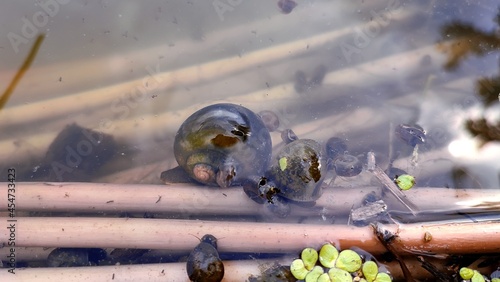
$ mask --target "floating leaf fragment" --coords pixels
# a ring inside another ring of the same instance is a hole
[[[351,273],[356,271],[360,269],[362,264],[362,261],[360,255],[355,252],[351,250],[345,250],[340,253],[335,265],[336,267],[344,270]]]
[[[305,278],[309,271],[305,268],[304,261],[303,263],[302,259],[295,259],[290,266],[290,270],[291,270],[293,276],[298,279],[301,280]]]

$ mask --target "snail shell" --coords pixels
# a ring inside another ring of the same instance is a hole
[[[202,237],[200,244],[197,245],[189,255],[186,266],[186,270],[190,280],[197,282],[217,282],[222,280],[224,275],[224,266],[219,256],[217,249],[216,239],[213,235],[207,234]]]
[[[270,162],[272,146],[269,132],[260,117],[247,108],[233,104],[224,103],[211,105],[199,110],[186,119],[177,132],[174,143],[174,152],[177,162],[188,174],[191,178],[206,185],[226,187],[240,183],[250,175],[262,175]]]
[[[269,194],[267,186],[276,186],[279,190],[279,195],[288,199],[299,202],[311,202],[317,200],[322,194],[322,183],[325,175],[326,167],[320,144],[314,140],[308,139],[299,139],[288,144],[278,153],[269,173],[270,180],[267,185],[260,188],[261,193]]]

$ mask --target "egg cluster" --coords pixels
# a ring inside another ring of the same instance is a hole
[[[357,281],[380,282],[392,281],[392,278],[387,273],[379,272],[378,265],[373,261],[366,261],[363,263],[361,256],[353,250],[344,250],[339,252],[332,244],[328,243],[321,247],[319,254],[314,248],[306,248],[302,251],[300,259],[295,259],[291,264],[290,269],[294,277],[300,280],[304,280],[307,282],[348,282]]]

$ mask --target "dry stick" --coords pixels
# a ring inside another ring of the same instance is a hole
[[[385,251],[370,227],[357,227],[338,225],[287,224],[271,223],[235,222],[222,222],[195,220],[147,219],[125,218],[54,218],[50,217],[36,218],[17,217],[15,234],[16,246],[23,247],[78,247],[158,249],[168,249],[174,251],[187,251],[193,249],[200,241],[189,234],[201,237],[205,234],[211,234],[220,239],[218,243],[220,252],[290,253],[299,251],[305,247],[311,246],[317,248],[326,242],[331,242],[342,249],[353,247],[359,247],[373,254],[379,254]],[[478,222],[476,223],[448,223],[389,225],[380,227],[382,231],[387,231],[398,235],[398,241],[394,243],[398,250],[402,250],[406,254],[451,254],[496,253],[500,252],[500,222]],[[6,227],[0,230],[0,244],[6,245],[10,234]],[[1,221],[7,224],[7,217],[2,217]]]
[[[23,77],[24,73],[28,70],[36,56],[45,36],[44,34],[37,35],[37,37],[29,53],[24,62],[18,71],[5,91],[0,99],[0,111],[4,107],[8,100],[10,96],[13,92],[21,78]]]
[[[65,281],[69,282],[82,281],[157,281],[188,282],[189,280],[186,271],[186,263],[164,263],[160,264],[150,264],[134,265],[112,266],[86,267],[50,268],[32,268],[16,269],[15,276],[5,271],[0,272],[0,281],[9,281],[13,276],[20,281]],[[256,275],[260,273],[259,265],[272,265],[275,261],[259,260],[251,260],[247,261],[224,261],[225,276],[222,281],[245,281],[251,273]]]
[[[81,282],[94,281],[177,281],[188,282],[185,263],[163,263],[159,264],[124,265],[114,266],[75,267],[53,268],[24,268],[16,269],[15,277],[20,281],[52,282],[53,281]],[[236,282],[245,281],[251,275],[258,276],[265,269],[277,263],[284,265],[288,265],[292,260],[279,259],[281,260],[254,260],[224,261],[225,274],[223,282],[235,281]],[[431,278],[430,274],[421,268],[416,260],[412,258],[404,258],[407,264],[414,277],[421,279]],[[402,279],[403,277],[398,266],[395,262],[385,264],[392,276],[396,279]],[[0,281],[8,281],[14,276],[6,271],[0,271]]]
[[[285,265],[289,265],[291,261],[298,256],[298,251],[296,254],[282,259],[270,260],[254,260],[242,261],[241,265],[236,262],[224,262],[226,267],[226,278],[237,277],[235,271],[256,275],[258,275],[263,268],[278,263]],[[18,262],[26,262],[43,261],[47,260],[49,253],[55,248],[27,247],[18,247],[16,250],[16,258]],[[415,278],[423,279],[432,277],[433,276],[422,268],[418,259],[414,256],[404,257],[405,263]],[[34,272],[44,277],[62,274],[61,268],[57,269],[52,268],[52,271],[42,268],[29,268],[15,274],[26,275]],[[396,261],[392,262],[384,262],[383,264],[388,270],[394,278],[401,279],[405,276]],[[85,276],[87,271],[98,273],[100,277],[107,277],[109,271],[115,269],[110,267],[94,267],[92,268],[82,268],[81,274]],[[442,267],[442,260],[430,257],[425,260],[434,264],[440,271],[444,272],[444,267]],[[168,255],[173,253],[167,250],[152,250],[149,254],[159,257]],[[162,269],[176,269],[184,266],[172,263],[164,264]],[[8,248],[0,248],[0,257],[6,257],[10,252]],[[248,269],[247,266],[254,267],[255,263],[259,265],[259,269]],[[142,268],[141,272],[146,278],[146,268]],[[64,268],[64,270],[70,270],[66,274],[73,273],[72,268]],[[36,269],[41,270],[40,272],[35,272]],[[185,272],[179,271],[179,275]],[[107,253],[112,252],[110,248]],[[0,282],[2,277],[0,271]],[[227,267],[232,270],[227,270]],[[128,266],[122,266],[127,268]],[[234,273],[233,275],[228,273]],[[232,269],[234,267],[237,269]]]

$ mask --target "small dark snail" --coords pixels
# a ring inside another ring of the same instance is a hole
[[[186,265],[186,269],[189,279],[196,282],[217,282],[222,280],[224,275],[224,266],[219,256],[217,249],[217,239],[213,235],[207,234],[200,239],[200,242],[189,255]]]
[[[294,141],[299,139],[297,135],[296,135],[292,129],[286,129],[281,132],[281,137],[282,141],[286,144],[288,144]]]
[[[293,9],[297,6],[297,3],[295,1],[291,0],[279,0],[278,2],[278,6],[281,11],[283,14],[287,14],[291,13]]]
[[[274,112],[267,110],[259,112],[259,115],[264,123],[266,127],[270,132],[275,131],[279,128],[280,124],[279,118],[278,117]]]
[[[337,175],[346,177],[350,177],[355,176],[361,173],[363,166],[362,162],[356,157],[348,154],[344,154],[339,156],[333,161],[333,166]]]
[[[186,119],[177,132],[174,143],[174,153],[179,166],[188,174],[191,179],[206,185],[225,187],[239,184],[251,175],[262,175],[270,162],[272,146],[269,132],[260,117],[245,107],[233,104],[214,104],[199,110]],[[161,179],[168,183],[172,176],[173,169],[162,173]]]
[[[277,155],[270,169],[265,176],[256,181],[248,183],[244,185],[244,190],[250,198],[259,203],[266,203],[270,204],[270,208],[280,217],[284,217],[289,213],[289,208],[286,202],[293,202],[297,204],[311,206],[322,194],[322,184],[326,170],[325,163],[320,144],[314,140],[308,139],[299,139],[288,144],[281,149]]]
[[[313,70],[311,78],[310,77],[309,81],[306,75],[303,71],[296,71],[294,79],[294,88],[297,93],[303,93],[315,88],[321,85],[328,71],[327,67],[323,65],[319,65]]]
[[[326,143],[326,154],[328,158],[333,160],[334,159],[341,155],[342,155],[346,152],[348,148],[346,143],[343,139],[336,137],[331,137]]]

